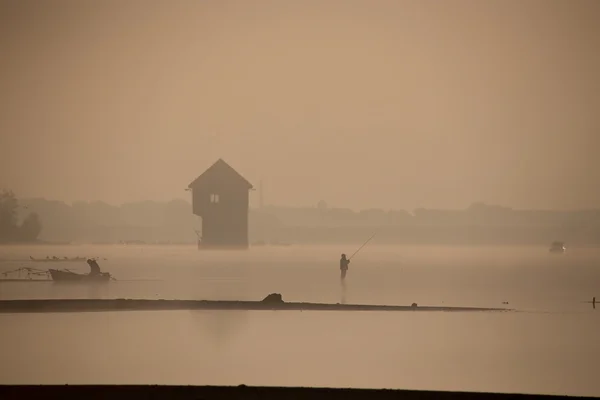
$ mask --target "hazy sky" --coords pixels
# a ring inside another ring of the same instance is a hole
[[[0,187],[10,187],[23,197],[38,196],[63,200],[102,200],[112,203],[148,199],[165,200],[188,196],[183,188],[221,156],[255,185],[264,180],[266,204],[313,205],[322,199],[333,205],[360,208],[464,207],[477,200],[517,207],[554,208],[600,207],[600,0],[414,0],[190,1],[162,0],[116,1],[0,0]]]

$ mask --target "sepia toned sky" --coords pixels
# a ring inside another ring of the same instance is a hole
[[[187,198],[186,185],[221,156],[257,187],[263,179],[265,203],[312,206],[322,199],[332,205],[355,208],[465,207],[474,200],[522,208],[579,208],[600,206],[600,0],[301,0],[172,0],[71,0],[0,0],[0,187],[10,187],[21,197],[41,196],[61,200],[101,200],[112,203],[150,199]]]

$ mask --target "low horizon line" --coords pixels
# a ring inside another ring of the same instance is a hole
[[[542,208],[516,208],[509,206],[479,201],[474,201],[462,208],[435,208],[419,206],[412,209],[400,208],[393,208],[373,207],[361,208],[341,207],[332,205],[328,205],[325,209],[349,210],[356,212],[371,210],[380,210],[388,212],[393,211],[405,211],[410,214],[417,210],[455,211],[465,211],[475,205],[483,205],[489,207],[497,207],[512,211],[534,211],[557,212],[573,212],[600,211],[600,205],[596,208],[580,208],[564,209]],[[22,201],[42,200],[50,202],[61,202],[66,205],[72,206],[76,203],[85,203],[87,204],[100,203],[115,207],[121,207],[125,205],[135,204],[148,202],[165,204],[177,201],[182,201],[191,205],[192,202],[183,198],[179,198],[175,197],[170,200],[155,200],[151,199],[143,200],[129,201],[118,203],[112,203],[102,200],[74,200],[70,202],[63,200],[45,198],[40,196],[19,198],[15,193],[17,200]],[[284,208],[307,209],[318,209],[318,202],[312,205],[295,205],[265,204],[262,206],[249,206],[249,210],[259,210],[262,208]]]

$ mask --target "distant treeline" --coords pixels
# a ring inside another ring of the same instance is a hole
[[[378,231],[376,241],[380,243],[433,244],[547,244],[558,239],[571,244],[593,245],[600,244],[600,210],[561,211],[519,210],[476,203],[463,210],[438,210],[418,209],[411,213],[406,211],[373,209],[357,211],[332,207],[320,202],[317,206],[301,208],[272,206],[250,210],[250,237],[252,242],[319,243],[343,243],[360,242]],[[49,242],[102,243],[136,242],[195,243],[197,237],[195,231],[201,229],[201,220],[192,214],[190,202],[180,199],[167,202],[145,201],[114,206],[101,202],[76,202],[71,204],[43,199],[21,199],[15,221],[23,221],[34,213],[37,221],[42,220],[44,227],[39,238]]]
[[[18,200],[13,192],[9,190],[0,190],[0,243],[36,242],[40,234],[42,227],[39,215],[35,212],[29,212]]]

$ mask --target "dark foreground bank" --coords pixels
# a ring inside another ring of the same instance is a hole
[[[278,302],[270,302],[264,301],[220,301],[198,300],[149,300],[127,299],[76,299],[54,300],[49,299],[21,300],[0,300],[0,313],[32,313],[55,312],[85,312],[130,311],[192,310],[234,310],[251,311],[255,310],[308,311],[444,311],[448,312],[485,311],[512,311],[508,309],[492,308],[421,306],[354,305],[336,304]]]
[[[4,400],[25,399],[84,399],[88,400],[105,399],[125,399],[130,400],[137,399],[206,400],[229,399],[241,400],[266,399],[281,400],[288,399],[333,400],[338,399],[342,400],[364,399],[368,400],[389,399],[421,400],[436,399],[495,399],[499,400],[508,399],[523,399],[546,398],[550,399],[569,398],[564,396],[548,396],[493,393],[455,392],[427,391],[392,390],[304,388],[255,387],[183,386],[81,386],[0,386],[0,398]]]

